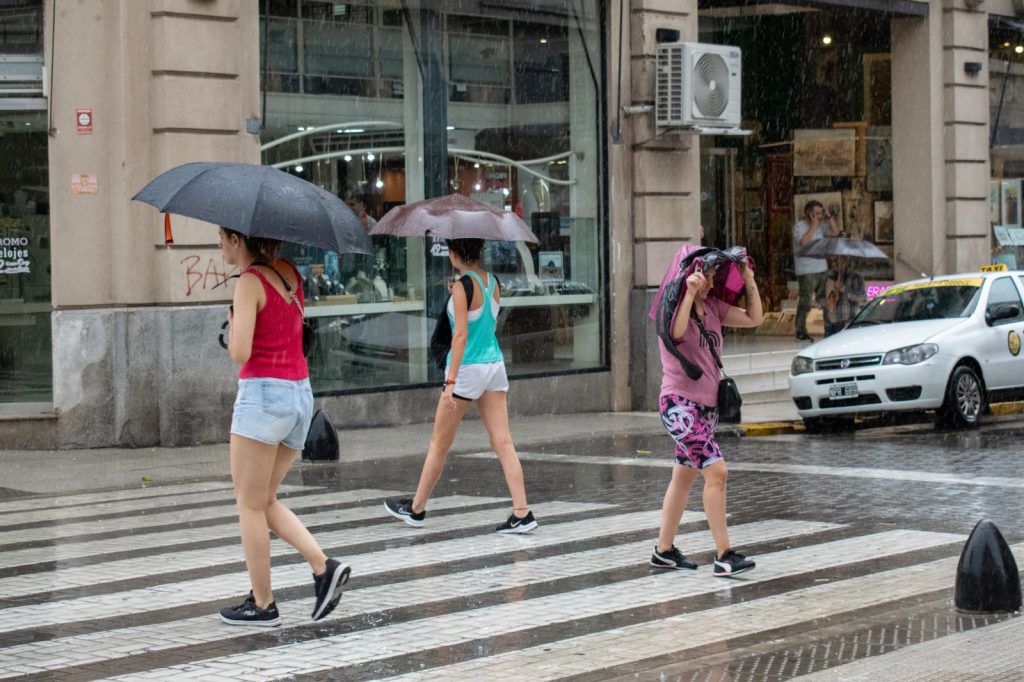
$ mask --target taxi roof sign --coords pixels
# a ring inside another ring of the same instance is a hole
[[[1007,265],[1003,263],[997,263],[995,264],[985,265],[980,267],[979,270],[981,272],[1003,272],[1008,270]]]

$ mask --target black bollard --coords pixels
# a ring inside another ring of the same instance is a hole
[[[338,461],[340,456],[340,447],[337,432],[327,413],[321,409],[314,413],[308,434],[302,452],[302,459],[310,461]]]
[[[975,612],[1011,612],[1020,609],[1022,604],[1021,586],[1018,568],[1009,546],[994,523],[983,518],[973,529],[964,547],[958,564],[955,587],[955,607],[961,610]]]

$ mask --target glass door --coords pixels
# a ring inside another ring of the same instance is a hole
[[[52,374],[50,256],[46,111],[3,110],[0,98],[0,403],[52,402]]]

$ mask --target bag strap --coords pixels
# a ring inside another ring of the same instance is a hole
[[[291,287],[283,276],[272,264],[264,262],[254,262],[253,265],[262,265],[272,270],[277,275],[289,296],[290,300],[298,307],[300,313],[304,318],[304,308],[297,295],[293,292]]]
[[[692,315],[692,319],[696,324],[702,336],[705,340],[712,355],[723,376],[727,376],[724,371],[724,366],[715,348],[715,344],[712,337],[709,332],[707,332],[701,320],[695,314]]]

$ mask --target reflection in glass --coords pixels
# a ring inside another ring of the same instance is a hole
[[[500,278],[502,299],[497,331],[510,376],[599,368],[605,360],[602,314],[604,289],[598,121],[602,92],[592,64],[599,64],[600,26],[597,2],[552,3],[544,11],[481,8],[477,14],[441,14],[443,72],[448,77],[446,190],[517,213],[532,227],[541,244],[489,242],[483,266]],[[346,4],[278,0],[272,4],[266,66],[280,77],[269,77],[263,161],[313,181],[347,202],[368,230],[391,208],[423,198],[424,127],[439,122],[424,118],[420,66],[426,59],[414,37],[421,24],[416,7],[407,13],[372,3]],[[422,384],[441,379],[426,353],[451,270],[444,241],[373,236],[372,255],[336,254],[294,246],[286,252],[304,275],[308,317],[315,321],[318,341],[309,365],[315,391],[322,393]]]

